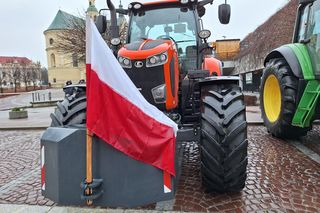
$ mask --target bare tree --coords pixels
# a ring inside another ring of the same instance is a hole
[[[84,18],[78,17],[74,17],[73,19],[69,20],[65,20],[67,24],[68,27],[57,35],[57,40],[53,45],[53,47],[57,49],[59,53],[60,52],[66,54],[73,55],[76,53],[77,57],[79,61],[85,63],[86,43],[85,38],[86,34],[85,23]],[[127,23],[122,23],[120,27],[120,38],[123,42],[125,38],[127,27]],[[102,36],[108,45],[110,45],[110,41],[111,39],[110,34],[110,30],[107,30]]]
[[[78,60],[84,62],[85,62],[85,46],[86,48],[85,39],[86,33],[84,20],[78,17],[74,17],[74,18],[69,20],[65,20],[67,24],[67,29],[61,31],[57,36],[57,40],[58,41],[54,42],[53,47],[57,49],[61,53],[73,55],[75,53],[77,53]]]
[[[17,88],[18,82],[20,86],[21,72],[21,68],[19,64],[13,64],[13,65],[9,70],[9,78],[13,84],[14,88],[14,91],[17,92]]]
[[[37,63],[33,65],[30,69],[30,80],[33,84],[34,90],[35,90],[37,82],[40,81],[41,81],[41,66],[40,62],[37,62]]]
[[[2,66],[0,66],[0,93],[3,93],[3,84],[5,75],[4,72],[4,68],[3,70]]]
[[[40,69],[40,78],[43,85],[48,85],[49,82],[48,77],[48,72],[47,68],[43,67],[41,68]]]
[[[25,91],[28,91],[28,84],[30,81],[31,74],[30,71],[30,64],[25,63],[21,63],[20,68],[21,68],[20,71],[21,71],[20,74],[21,79],[23,82],[25,86]]]

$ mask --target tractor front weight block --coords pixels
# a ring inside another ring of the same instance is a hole
[[[173,199],[175,194],[180,172],[183,150],[180,143],[176,143],[175,165],[176,171],[176,177],[171,177],[172,192],[168,192],[164,190],[164,174],[162,170],[131,158],[116,149],[96,136],[93,137],[92,148],[92,170],[93,182],[90,184],[83,182],[86,176],[86,129],[72,127],[68,128],[50,127],[44,133],[41,139],[42,161],[43,168],[42,181],[42,195],[60,205],[78,205],[83,206],[87,205],[87,201],[92,201],[94,206],[115,207],[134,208],[132,207],[141,206],[161,201]],[[85,192],[86,188],[93,192],[88,195]]]

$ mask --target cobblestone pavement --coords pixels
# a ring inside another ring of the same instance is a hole
[[[320,155],[320,134],[317,134],[317,132],[320,132],[320,126],[315,126],[311,132],[305,137],[302,138],[301,143],[316,153]]]
[[[219,194],[206,193],[204,189],[201,185],[201,181],[199,167],[199,153],[197,143],[190,143],[185,145],[184,158],[181,177],[177,192],[173,206],[173,210],[186,211],[209,212],[254,212],[258,211],[293,212],[320,212],[320,165],[313,161],[287,142],[275,139],[267,134],[265,128],[258,126],[252,126],[248,128],[249,138],[249,147],[248,151],[249,155],[248,176],[245,189],[239,193]],[[0,203],[30,204],[45,205],[52,206],[54,203],[42,197],[40,190],[39,141],[42,131],[0,131]],[[305,142],[308,139],[317,139],[320,134],[320,130],[317,126],[314,131],[310,132],[308,136],[301,141]],[[154,208],[155,205],[149,205],[146,209]]]
[[[217,211],[234,212],[253,212],[260,211],[265,212],[266,210],[280,212],[320,212],[320,165],[311,160],[288,143],[284,141],[276,139],[267,134],[264,127],[248,127],[249,141],[248,156],[249,160],[248,167],[248,175],[245,188],[242,192],[221,195],[205,193],[200,183],[199,166],[199,155],[194,152],[188,152],[188,149],[198,150],[196,143],[186,146],[182,175],[175,200],[174,210],[191,211],[206,211],[213,212]],[[320,131],[314,131],[307,137],[316,137],[316,135],[320,135]]]
[[[7,203],[41,205],[54,205],[52,201],[48,200],[41,196],[40,183],[40,156],[39,158],[40,144],[39,139],[43,131],[0,131],[0,203]]]

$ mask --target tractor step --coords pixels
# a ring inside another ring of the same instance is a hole
[[[319,98],[320,94],[320,81],[314,80],[310,80],[307,85],[304,92],[302,97],[299,103],[298,108],[294,116],[292,121],[292,125],[304,128],[305,127],[309,127],[311,123]]]

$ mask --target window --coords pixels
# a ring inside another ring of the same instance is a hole
[[[320,75],[320,2],[316,1],[310,6],[310,10],[308,18],[308,22],[306,28],[306,33],[305,38],[309,41],[307,44],[308,52],[309,52],[313,67],[314,71],[316,75]]]
[[[131,20],[130,29],[131,34],[129,35],[128,42],[134,42],[143,39],[163,40],[164,39],[169,40],[173,40],[177,46],[179,59],[183,71],[191,70],[192,69],[196,69],[197,65],[197,36],[196,31],[197,33],[196,23],[194,14],[192,10],[188,10],[184,12],[180,12],[180,8],[160,8],[162,9],[147,10],[141,13],[134,14]]]
[[[52,53],[50,57],[51,62],[51,66],[54,67],[56,67],[56,64],[55,55]]]
[[[78,67],[78,57],[76,53],[72,55],[73,68],[74,67]]]
[[[168,8],[162,9],[150,10],[146,11],[142,14],[134,14],[131,24],[131,32],[129,42],[138,41],[145,38],[154,39],[168,39],[173,38],[179,49],[179,56],[186,56],[187,48],[191,46],[196,46],[197,35],[196,34],[197,29],[193,12],[189,9],[187,12],[181,13],[179,8]],[[163,17],[160,19],[157,17]]]
[[[298,41],[300,41],[304,39],[305,37],[307,22],[307,20],[309,8],[308,6],[306,7],[305,7],[301,13],[301,17],[298,36]]]
[[[53,82],[56,83],[56,78],[53,78]]]
[[[50,45],[53,45],[54,41],[51,37],[49,41]]]

